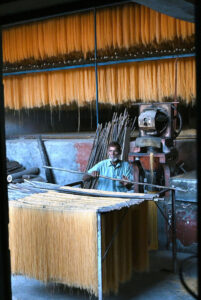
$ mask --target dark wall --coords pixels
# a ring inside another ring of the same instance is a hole
[[[7,109],[5,114],[6,124],[6,137],[16,136],[26,134],[58,133],[81,132],[87,131],[88,132],[96,130],[97,119],[96,118],[96,109],[95,102],[88,106],[79,108],[75,104],[70,106],[64,106],[50,109],[50,107],[42,108],[35,108],[33,109],[16,111]],[[114,111],[119,114],[124,112],[125,108],[128,110],[130,116],[133,118],[138,115],[138,105],[133,105],[128,103],[127,105],[118,105],[114,106],[108,105],[99,105],[99,123],[109,122],[112,118]],[[191,128],[195,128],[196,117],[195,116],[195,106],[180,104],[178,109],[182,115],[183,125],[183,129]]]

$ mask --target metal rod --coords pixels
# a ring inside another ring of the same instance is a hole
[[[172,216],[171,220],[172,230],[172,256],[173,262],[172,260],[173,266],[173,272],[176,273],[177,269],[177,253],[176,236],[176,223],[175,206],[175,192],[176,191],[172,190]]]
[[[155,202],[155,203],[161,214],[164,218],[167,223],[168,225],[169,223],[169,221],[167,217],[159,205]],[[172,231],[172,227],[170,224],[171,229]]]
[[[115,181],[119,181],[127,183],[134,184],[142,185],[151,186],[159,188],[164,189],[164,188],[170,190],[175,190],[183,192],[187,192],[189,190],[185,190],[180,188],[170,187],[158,185],[146,183],[132,181],[123,179],[119,179],[106,176],[100,175],[98,176],[101,178],[102,178]],[[71,173],[82,174],[88,174],[88,173],[72,170],[65,169],[61,168],[52,167],[48,166],[43,166],[43,168],[48,168],[57,170]]]
[[[98,257],[97,261],[98,267],[97,265],[98,273],[98,300],[102,300],[102,257],[101,240],[101,213],[98,212],[97,215],[97,259]]]
[[[131,59],[127,59],[115,61],[98,62],[86,64],[76,65],[74,65],[59,67],[45,69],[29,70],[24,71],[8,72],[3,73],[3,76],[10,76],[26,74],[35,73],[45,72],[58,71],[62,70],[73,69],[89,67],[95,67],[96,63],[98,68],[98,66],[103,66],[119,64],[126,63],[138,62],[147,61],[153,61],[176,58],[195,57],[195,53],[191,53],[189,54],[182,54],[165,56],[153,57],[148,57]]]
[[[98,98],[98,76],[97,59],[97,40],[96,19],[96,8],[94,8],[94,43],[95,47],[94,50],[95,66],[95,71],[96,87],[96,119],[97,127],[98,129],[99,119],[99,115]]]

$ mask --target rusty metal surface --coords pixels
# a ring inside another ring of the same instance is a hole
[[[176,201],[182,201],[193,202],[197,202],[197,183],[196,172],[195,170],[193,171],[184,173],[184,174],[173,177],[170,178],[170,186],[178,187],[184,189],[188,190],[188,192],[176,191]]]

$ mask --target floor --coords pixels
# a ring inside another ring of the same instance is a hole
[[[170,300],[182,299],[183,300],[190,300],[194,299],[185,289],[181,284],[178,273],[174,275],[171,271],[172,258],[171,257],[171,251],[159,251],[150,253],[150,272],[146,273],[135,273],[130,281],[121,285],[118,295],[103,296],[103,300],[145,300],[150,299],[157,300],[161,299]],[[56,285],[50,284],[46,285],[36,280],[27,278],[23,276],[12,276],[12,286],[13,300],[36,300],[78,300],[87,299],[92,300],[97,298],[88,294],[87,292],[81,291],[76,289],[68,288],[62,285],[54,286]],[[197,292],[197,262],[196,258],[192,258],[183,264],[184,277],[185,281],[191,290],[195,293]],[[178,259],[178,265],[188,257],[192,256],[192,254],[182,253],[178,253],[177,257]]]

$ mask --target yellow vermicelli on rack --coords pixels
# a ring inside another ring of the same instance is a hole
[[[146,44],[145,31],[145,6],[140,6],[140,24],[135,24],[138,26],[140,26],[140,35],[143,46],[144,45]]]
[[[56,31],[55,20],[48,20],[42,23],[44,34],[44,42],[45,52],[48,57],[57,56],[58,54],[57,40],[56,35]]]
[[[157,23],[157,16],[156,11],[155,11],[152,9],[150,9],[150,15],[149,30],[150,39],[150,43],[154,43],[152,42],[156,41],[156,37]]]
[[[97,12],[96,23],[97,40],[97,48],[100,49],[104,49],[106,45],[105,43],[106,39],[104,35],[104,25],[105,27],[104,20],[104,12],[105,11],[101,10]]]
[[[10,216],[11,220],[10,227],[10,243],[12,262],[12,273],[19,272],[46,282],[54,278],[56,283],[62,282],[70,286],[85,288],[90,292],[96,294],[97,292],[97,269],[96,230],[96,214],[93,212],[86,212],[79,213],[73,212],[49,211],[45,211],[34,209],[22,209],[21,208],[10,208]],[[21,224],[20,229],[18,226]]]
[[[187,24],[185,21],[180,20],[181,35],[181,38],[184,39],[186,38],[188,33]]]
[[[59,17],[61,18],[56,19],[57,37],[56,35],[58,48],[58,53],[63,55],[67,53],[67,46],[66,35],[67,37],[65,19],[64,17]]]
[[[149,8],[145,6],[144,9],[144,19],[143,23],[144,35],[145,42],[144,44],[146,45],[150,43],[151,42],[150,37],[150,10]]]
[[[168,31],[168,40],[173,40],[176,36],[176,19],[171,17],[167,17],[167,26],[166,24]]]
[[[138,45],[142,43],[141,30],[141,9],[140,5],[136,4],[138,5],[135,5],[134,10],[134,15],[133,17],[135,21],[135,32],[134,36],[135,38],[133,42],[134,45]]]
[[[117,47],[117,34],[116,25],[117,19],[116,8],[112,8],[111,11],[112,15],[111,15],[112,31],[111,42],[112,40],[112,45],[114,48],[115,50]],[[99,41],[99,38],[97,34],[97,41]]]
[[[12,88],[14,92],[13,91],[12,97],[13,95],[12,103],[14,104],[14,108],[17,110],[19,110],[21,108],[20,97],[20,78],[15,78],[15,76],[12,80]]]
[[[96,99],[95,71],[94,68],[67,70],[42,73],[38,73],[16,76],[4,77],[5,106],[14,109],[40,107],[46,105],[55,106],[64,104],[68,105],[75,101],[79,106],[83,106],[88,103]],[[164,101],[165,98],[173,99],[175,94],[175,59],[165,60],[114,65],[110,66],[98,67],[98,79],[99,103],[117,104],[121,104],[130,100],[135,102],[136,100],[149,101]],[[195,66],[195,58],[187,58],[185,59],[179,59],[177,63],[177,96],[188,103],[192,102],[196,96],[195,83],[196,79]]]
[[[98,74],[98,97],[100,102],[102,103],[106,102],[105,100],[106,96],[105,98],[106,83],[105,68],[103,67],[99,69]]]
[[[130,33],[130,15],[129,6],[124,6],[122,9],[122,18],[123,34],[122,32],[123,36],[123,46],[127,49],[131,46]]]
[[[95,47],[94,34],[94,15],[92,10],[89,14],[87,26],[87,32],[88,30],[87,36],[88,46],[88,50],[89,52],[93,52]]]
[[[159,44],[161,41],[161,23],[160,14],[159,12],[155,12],[156,22],[156,42]]]
[[[158,99],[158,92],[157,77],[157,67],[155,62],[152,62],[151,66],[152,70],[152,83],[151,98],[152,100],[157,99]]]
[[[139,88],[139,99],[143,99],[144,101],[146,100],[144,95],[145,89],[145,76],[144,63],[139,63],[138,66],[138,79],[140,83]]]
[[[120,7],[117,7],[116,10],[117,18],[116,16],[116,20],[117,24],[116,22],[117,36],[117,47],[120,48],[123,46],[123,31],[122,16],[122,11]]]
[[[18,26],[3,30],[3,61],[12,63],[21,61],[32,58],[36,60],[42,60],[48,57],[55,57],[59,55],[65,55],[74,54],[78,52],[86,58],[88,52],[94,52],[94,16],[92,11],[85,13],[80,13],[33,23]],[[140,46],[141,42],[145,47],[149,44],[157,42],[159,47],[161,42],[165,42],[180,38],[184,40],[195,34],[195,28],[194,24],[167,16],[142,5],[134,4],[129,4],[122,6],[97,10],[97,43],[98,49],[104,50],[117,48],[121,49],[123,48],[128,49],[131,47]]]
[[[182,92],[184,95],[185,91],[185,85],[183,81],[184,79],[185,78],[181,76],[177,76],[177,95],[178,97],[182,97]],[[178,75],[180,74],[183,69],[184,71],[184,66],[182,61],[178,60],[177,69]]]
[[[191,97],[191,99],[195,99],[196,91],[196,67],[195,60],[193,59],[190,60],[191,68],[192,75],[189,82],[191,89],[192,93],[190,93]]]
[[[93,197],[68,194],[51,190],[44,193],[30,194],[26,195],[22,194],[22,199],[14,200],[9,200],[9,212],[10,216],[9,231],[9,242],[11,254],[11,268],[13,274],[21,274],[46,282],[62,283],[71,287],[77,287],[88,290],[92,294],[97,295],[98,287],[97,244],[97,213],[104,209],[104,214],[101,214],[101,220],[102,226],[100,235],[102,240],[102,258],[107,247],[118,228],[118,234],[115,238],[111,247],[102,263],[103,278],[103,293],[118,292],[120,283],[127,281],[131,278],[133,270],[140,271],[147,271],[149,267],[148,253],[150,245],[149,241],[156,245],[157,237],[154,225],[150,218],[150,206],[148,202],[143,199],[127,199],[117,198],[113,195],[110,199],[101,196]]]
[[[130,99],[135,102],[138,99],[140,99],[139,94],[139,89],[138,80],[139,82],[138,74],[139,70],[138,72],[138,64],[133,64],[135,63],[131,64],[129,68],[130,80]]]
[[[132,46],[132,41],[135,41],[135,24],[134,11],[134,7],[135,6],[131,5],[127,8],[129,8],[128,17],[129,15],[129,23],[130,39],[130,43]]]
[[[112,23],[112,13],[111,9],[108,10],[104,11],[104,14],[106,18],[105,17],[106,21],[105,23],[104,21],[104,35],[106,42],[105,47],[106,49],[110,49],[112,45],[112,38],[111,40],[113,30]]]
[[[110,66],[109,68],[110,72],[110,75],[109,75],[111,79],[111,87],[110,89],[108,85],[108,90],[111,90],[111,95],[109,99],[110,102],[115,105],[116,103],[117,105],[117,92],[116,88],[117,82],[117,76],[116,71],[114,66]]]
[[[32,30],[32,49],[34,50],[33,55],[34,59],[41,59],[39,48],[40,49],[42,48],[42,44],[41,46],[37,46],[39,45],[39,40],[38,25],[37,23],[33,23],[31,24]],[[50,29],[50,31],[49,35],[50,35],[54,34],[52,33],[52,29]],[[52,36],[52,42],[54,42],[54,38]],[[52,56],[54,52],[54,51],[52,48]],[[49,23],[52,25],[53,22]]]
[[[161,32],[161,36],[163,40],[167,40],[169,39],[168,34],[168,29],[167,24],[168,16],[164,14],[160,14],[160,18]]]

